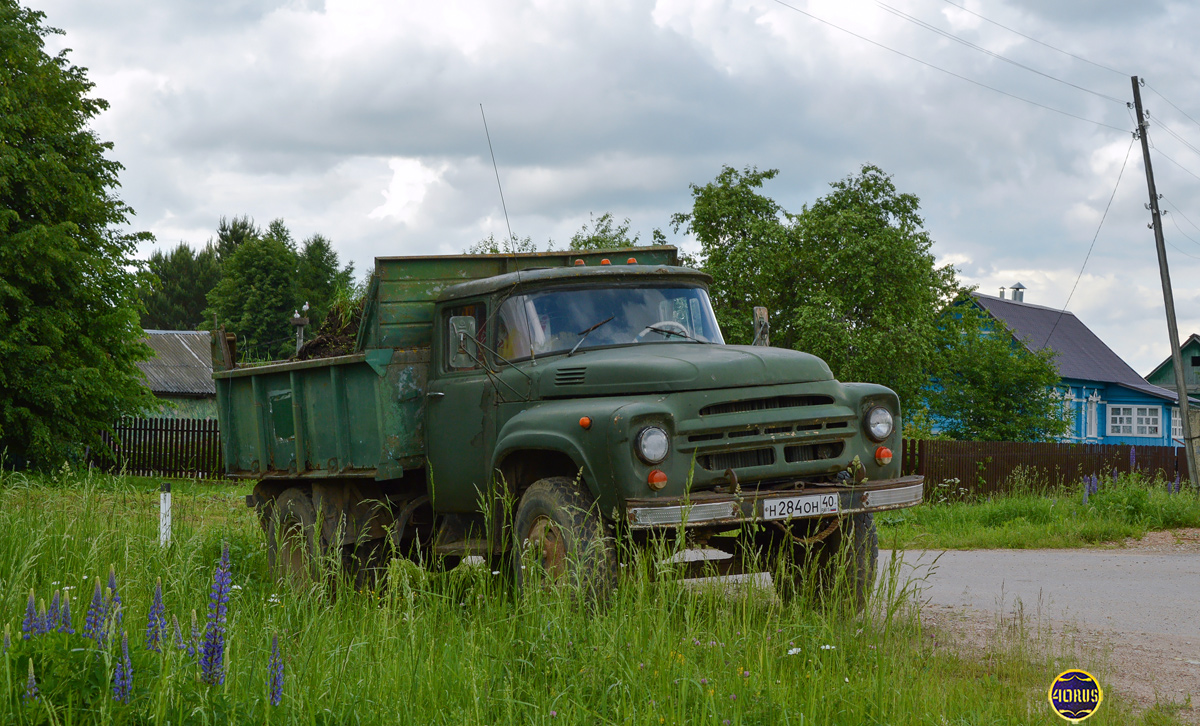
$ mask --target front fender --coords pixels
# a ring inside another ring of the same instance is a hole
[[[575,473],[582,473],[582,478],[603,512],[611,512],[619,503],[613,487],[613,475],[607,450],[608,432],[613,412],[626,402],[606,401],[600,405],[594,400],[577,400],[545,402],[522,411],[506,422],[498,433],[492,460],[492,471],[498,470],[508,456],[519,451],[555,451],[569,457],[575,466]],[[591,420],[591,428],[584,429],[579,422],[584,416]]]

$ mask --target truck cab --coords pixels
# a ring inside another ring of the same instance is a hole
[[[285,475],[263,466],[251,503],[260,509],[269,538],[321,522],[347,532],[337,540],[355,546],[378,540],[394,552],[455,559],[475,555],[510,564],[518,586],[526,575],[518,561],[532,561],[555,577],[581,573],[594,592],[607,591],[616,575],[616,538],[643,544],[662,534],[683,532],[691,544],[726,550],[740,563],[751,548],[788,549],[797,561],[809,553],[850,549],[850,578],[864,594],[871,584],[877,547],[872,512],[920,503],[924,481],[900,472],[900,402],[891,390],[875,384],[838,382],[822,360],[800,351],[725,344],[708,296],[709,276],[678,265],[636,260],[643,250],[559,254],[552,265],[517,265],[509,271],[442,286],[426,311],[427,348],[395,346],[406,317],[384,299],[387,280],[377,281],[365,307],[361,361],[327,359],[330,385],[344,387],[351,373],[377,384],[373,408],[361,417],[383,451],[370,479],[339,477],[340,465],[315,478],[301,449]],[[329,394],[311,386],[289,429],[323,436],[303,415],[312,398]],[[348,409],[332,435],[361,440]],[[300,538],[305,557],[324,540],[310,534]],[[334,519],[306,510],[318,503],[334,512]],[[294,371],[289,373],[288,390],[305,387]],[[366,512],[360,503],[368,499],[389,503]],[[799,585],[783,577],[781,593]],[[269,397],[265,379],[256,395]]]

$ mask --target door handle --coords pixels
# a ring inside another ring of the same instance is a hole
[[[433,391],[426,393],[427,397],[433,397],[440,398],[445,396],[444,392]]]

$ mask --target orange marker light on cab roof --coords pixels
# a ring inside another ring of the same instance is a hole
[[[631,257],[627,259],[627,264],[637,264],[637,262],[636,258],[632,257]]]
[[[656,469],[650,471],[647,480],[649,487],[654,490],[660,490],[665,487],[667,480],[667,475],[663,471]]]
[[[590,429],[592,424],[592,420],[588,416],[584,416],[579,419],[579,425],[584,429]]]
[[[574,263],[575,266],[584,266],[585,262],[581,259],[577,259]]]
[[[875,459],[878,465],[882,466],[888,464],[892,461],[893,455],[892,451],[888,448],[880,445],[875,452]]]
[[[605,258],[606,259],[602,259],[600,264],[603,265],[610,265],[611,263],[609,259]]]

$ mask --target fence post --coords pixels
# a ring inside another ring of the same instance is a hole
[[[171,538],[172,513],[171,515],[171,485],[169,481],[164,481],[161,486],[160,499],[160,506],[159,539],[160,547],[169,547]]]

